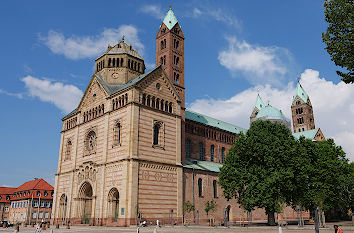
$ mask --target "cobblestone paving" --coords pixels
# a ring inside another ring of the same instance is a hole
[[[187,233],[191,232],[196,233],[235,233],[279,233],[279,229],[276,227],[230,227],[231,228],[217,227],[192,226],[190,227],[177,226],[175,227],[163,227],[156,229],[156,233]],[[68,233],[72,232],[89,233],[115,233],[113,232],[122,233],[128,233],[137,232],[137,227],[98,227],[78,226],[74,226],[70,229],[66,229],[63,227],[60,229],[54,229],[54,228],[41,231],[44,233],[51,233],[51,230],[53,230],[53,233]],[[282,233],[314,233],[313,226],[307,226],[301,229],[296,226],[289,226],[287,229],[285,228],[282,229]],[[155,227],[146,227],[144,228],[140,228],[140,233],[154,233]],[[28,233],[34,233],[35,229],[31,227],[21,227],[19,232]],[[328,228],[320,229],[320,233],[334,233],[332,225],[329,225]],[[342,228],[345,233],[349,232],[354,233],[354,226],[343,226]],[[0,233],[7,232],[16,232],[13,228],[6,229],[0,228]]]

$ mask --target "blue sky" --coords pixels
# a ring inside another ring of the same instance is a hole
[[[258,92],[265,102],[282,109],[290,119],[290,106],[296,82],[299,78],[310,97],[314,108],[316,126],[321,128],[326,137],[333,137],[345,150],[353,161],[354,147],[351,143],[354,139],[354,126],[351,120],[354,116],[354,93],[353,86],[343,84],[335,73],[337,69],[324,49],[321,37],[327,26],[324,18],[322,1],[258,1],[33,1],[3,1],[0,11],[0,26],[1,30],[0,45],[1,57],[0,114],[1,130],[0,139],[1,155],[0,185],[16,186],[34,177],[42,177],[54,185],[54,175],[56,171],[60,139],[61,119],[66,113],[75,108],[93,73],[95,59],[109,44],[113,45],[120,41],[122,34],[126,35],[126,41],[138,49],[150,70],[155,64],[155,36],[170,3],[185,35],[185,70],[187,106],[196,111],[248,128],[248,119]]]

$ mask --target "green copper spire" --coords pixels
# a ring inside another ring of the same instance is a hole
[[[259,95],[258,93],[256,101],[253,107],[253,108],[257,107],[259,111],[260,109],[261,111],[261,108],[265,107],[265,105]]]
[[[170,31],[178,22],[178,21],[176,17],[171,8],[171,4],[170,7],[170,8],[165,17],[163,21],[163,22],[168,28]]]
[[[295,93],[294,93],[293,97],[293,101],[295,100],[296,96],[298,96],[306,103],[308,99],[308,96],[304,89],[302,87],[300,83],[301,82],[298,82]]]

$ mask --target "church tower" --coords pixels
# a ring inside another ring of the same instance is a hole
[[[293,96],[293,101],[291,106],[293,125],[294,133],[310,130],[315,129],[315,124],[313,110],[311,102],[309,97],[301,85],[299,81],[298,83],[295,92]]]
[[[181,105],[184,110],[185,106],[185,92],[184,69],[184,40],[185,38],[177,19],[175,15],[170,6],[170,8],[165,17],[160,27],[156,37],[156,66],[162,65],[164,69],[180,96],[182,102]]]
[[[163,69],[167,74],[174,86],[179,95],[181,102],[181,156],[182,156],[181,160],[183,161],[185,157],[185,86],[184,63],[184,40],[185,38],[180,25],[170,5],[170,8],[167,13],[163,21],[160,26],[159,30],[156,37],[156,66],[162,65]]]
[[[137,50],[134,50],[132,46],[126,43],[123,36],[120,42],[113,46],[108,45],[106,51],[99,57],[95,61],[95,73],[99,74],[103,79],[106,83],[120,85],[125,84],[131,80],[142,74],[144,74],[145,70],[145,66],[143,58],[139,54]]]
[[[258,93],[257,98],[255,104],[254,104],[252,112],[250,118],[250,123],[255,119],[260,110],[264,107],[265,107],[265,105],[262,100],[260,96],[259,95]]]

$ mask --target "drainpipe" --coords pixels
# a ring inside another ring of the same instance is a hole
[[[192,168],[192,177],[193,183],[192,181],[193,185],[193,208],[194,206],[193,211],[193,219],[195,224],[195,181],[194,168]]]

